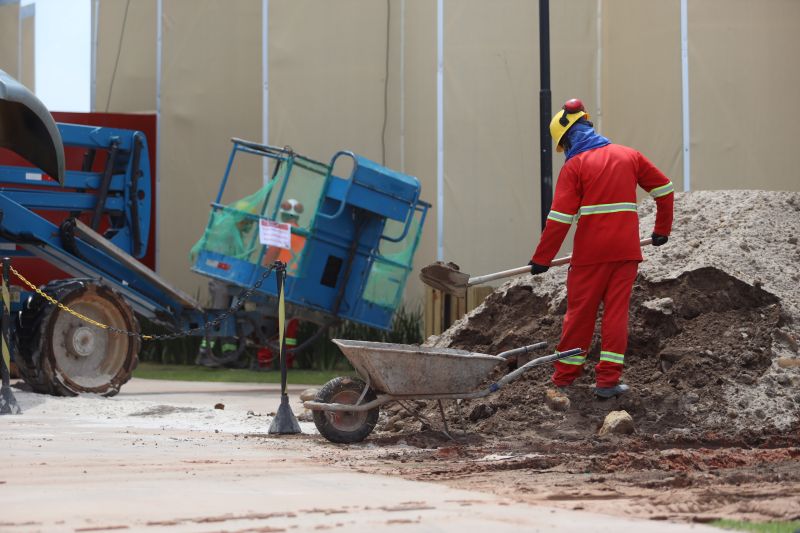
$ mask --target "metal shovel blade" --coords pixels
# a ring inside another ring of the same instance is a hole
[[[442,262],[437,262],[421,268],[420,278],[423,283],[448,294],[458,297],[465,297],[469,283],[470,277],[467,273],[460,272],[458,265],[451,262],[446,263]]]
[[[531,267],[528,265],[489,274],[474,277],[460,271],[458,265],[451,262],[445,263],[440,261],[421,268],[420,278],[425,284],[449,294],[459,297],[465,297],[468,287],[500,279],[531,273]],[[570,264],[572,257],[569,255],[551,260],[550,267]],[[652,238],[640,239],[640,246],[652,245]]]
[[[63,185],[65,168],[63,144],[60,133],[52,116],[42,102],[29,90],[5,72],[0,69],[0,146],[8,149],[21,156]]]

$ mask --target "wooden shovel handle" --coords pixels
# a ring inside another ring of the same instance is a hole
[[[471,286],[481,284],[493,280],[525,274],[530,272],[530,266],[525,266],[512,269],[491,274],[469,278],[467,286]],[[567,256],[555,259],[551,262],[551,266],[558,266],[570,263],[573,256],[569,255]],[[640,240],[640,245],[644,246],[652,244],[652,238],[647,238]]]

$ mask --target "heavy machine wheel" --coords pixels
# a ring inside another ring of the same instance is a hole
[[[37,392],[70,397],[82,393],[94,393],[111,397],[119,392],[120,387],[129,380],[138,362],[140,338],[114,332],[92,325],[60,308],[37,295],[33,297],[19,317],[20,370],[26,382]],[[139,324],[131,308],[122,297],[110,289],[89,280],[63,280],[48,284],[43,290],[65,306],[100,323],[126,331],[140,333]]]
[[[377,422],[380,408],[376,407],[367,411],[333,411],[313,410],[314,423],[321,434],[331,442],[340,443],[354,443],[362,441],[370,434]],[[325,384],[317,394],[315,401],[325,403],[356,404],[366,386],[362,380],[348,377],[337,377]],[[364,397],[362,404],[376,399],[375,393],[370,388]]]

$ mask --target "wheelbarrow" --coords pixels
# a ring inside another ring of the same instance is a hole
[[[325,438],[334,443],[353,443],[362,441],[371,433],[378,420],[380,406],[392,402],[399,402],[405,409],[405,400],[438,400],[445,433],[450,439],[441,400],[475,399],[485,397],[513,381],[533,367],[583,353],[577,348],[540,357],[532,360],[487,386],[480,388],[495,368],[510,358],[544,348],[548,343],[542,342],[506,351],[494,356],[462,350],[352,340],[332,339],[363,379],[347,377],[337,377],[326,383],[320,390],[313,401],[303,402],[304,407],[312,411],[316,427]]]

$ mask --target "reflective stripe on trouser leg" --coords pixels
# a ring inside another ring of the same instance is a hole
[[[567,311],[564,319],[561,338],[557,347],[559,351],[578,348],[588,351],[592,340],[597,312],[606,286],[605,278],[596,274],[599,265],[589,266],[572,266],[569,271],[567,279]],[[559,361],[554,364],[555,370],[551,381],[558,386],[565,386],[570,384],[581,374],[586,354],[580,356],[581,361],[576,357],[564,362]]]
[[[238,347],[237,343],[225,342],[222,345],[222,352],[225,353],[235,351]]]
[[[624,364],[624,354],[617,353],[608,351],[601,351],[600,356],[600,361],[606,361],[615,363],[620,364]]]
[[[609,263],[610,272],[607,289],[603,299],[603,314],[601,332],[602,344],[600,362],[595,368],[596,385],[603,388],[618,385],[623,369],[624,355],[627,348],[628,334],[629,305],[633,285],[636,278],[638,267],[638,261],[625,261],[623,262]]]
[[[201,340],[198,352],[199,356],[204,356],[208,354],[214,348],[215,342],[214,340],[207,341],[204,336]]]

